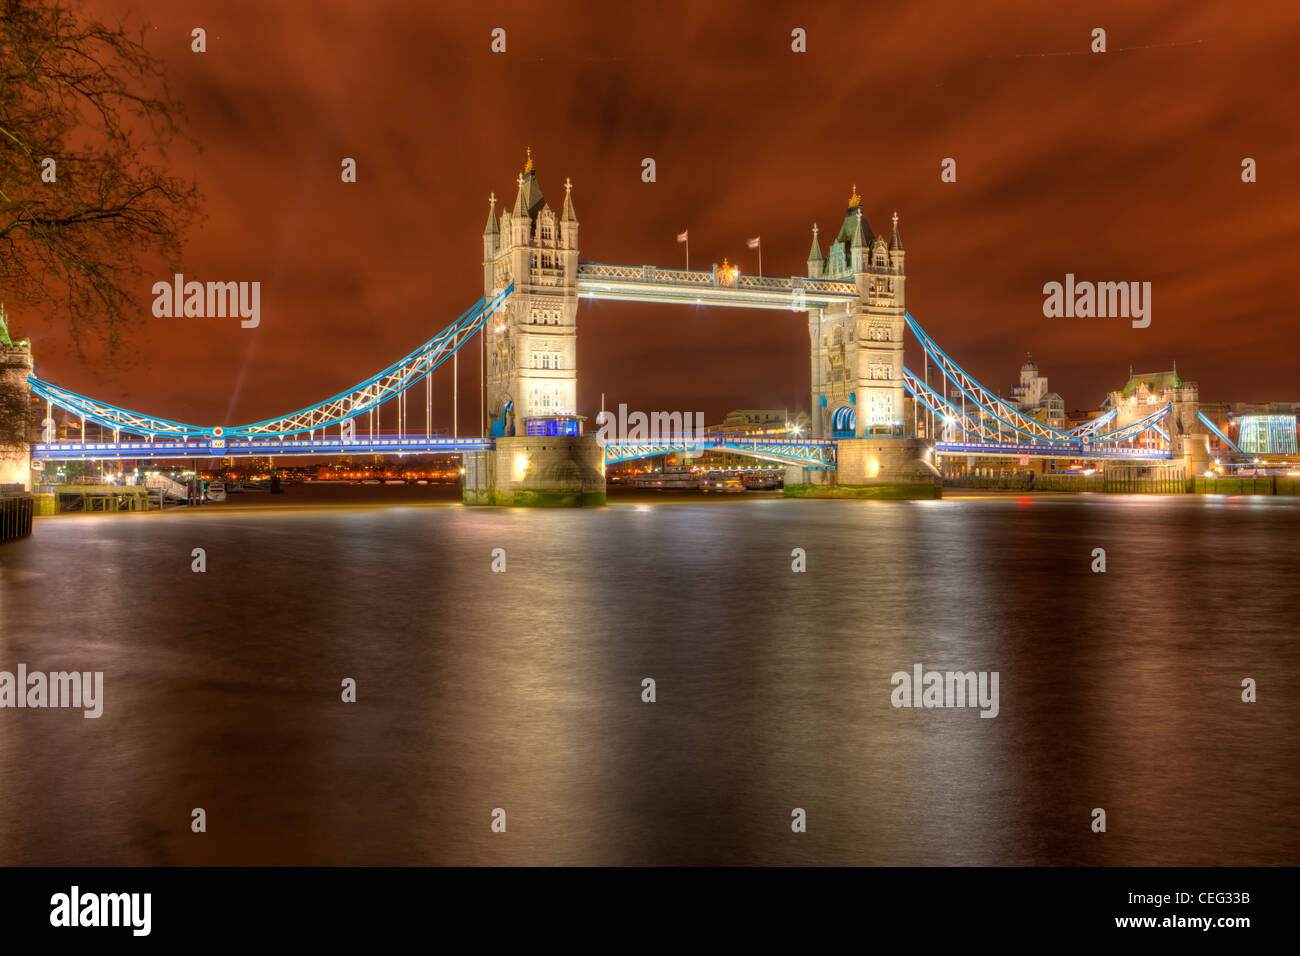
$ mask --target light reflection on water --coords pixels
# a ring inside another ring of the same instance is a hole
[[[602,510],[468,510],[457,507],[237,511],[41,520],[32,539],[0,548],[0,669],[104,670],[105,716],[85,721],[79,711],[0,710],[0,862],[59,864],[587,863],[1184,864],[1295,863],[1300,845],[1297,793],[1295,595],[1300,503],[1282,499],[1126,498],[1091,496],[900,503],[758,500],[614,505]],[[928,668],[1000,671],[1000,713],[890,708],[890,675],[920,662]],[[1258,680],[1260,703],[1240,703],[1240,680]],[[208,834],[190,833],[191,808],[207,810]],[[343,677],[357,679],[358,703],[338,701]],[[808,833],[790,833],[792,808],[808,811]],[[508,573],[490,573],[491,550],[506,548]],[[1106,548],[1108,573],[1091,574],[1092,548]],[[1108,833],[1090,832],[1090,811],[1107,809]],[[207,574],[190,572],[192,548],[207,550]],[[507,809],[507,834],[489,831],[494,807]],[[808,574],[790,573],[794,547],[806,549]],[[656,679],[657,703],[641,703],[642,678]]]

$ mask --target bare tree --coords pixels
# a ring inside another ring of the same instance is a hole
[[[197,195],[194,183],[172,175],[158,164],[179,131],[183,112],[165,88],[159,62],[143,47],[143,27],[137,37],[129,36],[124,25],[109,26],[74,12],[60,0],[0,0],[0,290],[10,301],[33,307],[66,302],[68,324],[79,351],[85,331],[100,333],[111,350],[118,346],[130,280],[141,275],[141,259],[152,254],[170,262],[179,255],[184,230],[197,215]]]

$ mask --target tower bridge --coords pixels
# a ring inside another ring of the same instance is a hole
[[[32,460],[113,459],[444,453],[463,455],[466,503],[603,502],[605,466],[641,457],[715,449],[776,462],[801,471],[797,480],[855,485],[892,483],[932,492],[939,482],[936,456],[1043,458],[1136,463],[1183,462],[1198,472],[1208,460],[1207,418],[1199,413],[1195,386],[1175,388],[1158,408],[1122,402],[1099,418],[1067,432],[1030,417],[980,384],[940,348],[905,307],[906,255],[895,213],[887,236],[872,229],[855,186],[837,229],[826,244],[815,224],[804,276],[748,275],[724,263],[707,271],[609,264],[579,260],[579,225],[569,179],[558,215],[547,203],[529,152],[511,205],[498,211],[494,193],[482,235],[483,297],[418,349],[355,386],[304,409],[242,425],[198,426],[130,410],[62,388],[32,372],[30,344],[5,341],[5,373],[47,402],[46,431],[30,451]],[[778,438],[714,434],[605,442],[585,429],[577,405],[577,316],[582,299],[762,309],[804,314],[809,339],[811,426],[808,436]],[[476,437],[434,434],[432,373],[467,348],[479,347],[486,432]],[[54,406],[81,419],[83,441],[55,441],[51,428]],[[923,352],[921,375],[904,366],[905,337],[909,334]],[[424,383],[423,432],[412,428],[409,405]],[[113,440],[85,441],[87,422],[113,434]],[[380,427],[384,409],[398,419],[395,434]]]

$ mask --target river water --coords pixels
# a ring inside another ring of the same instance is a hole
[[[44,518],[30,539],[0,546],[0,671],[103,671],[104,715],[87,720],[79,710],[0,709],[0,864],[1295,864],[1300,857],[1297,595],[1300,502],[1286,499],[1063,496],[952,497],[936,502],[788,501],[770,497],[626,499],[592,510],[466,510],[437,489],[368,489],[370,501],[328,502],[292,486],[286,496],[162,514]],[[893,708],[892,673],[933,670],[999,672],[998,716],[986,720],[973,708]],[[1257,681],[1258,703],[1241,701],[1243,678]],[[207,832],[191,831],[192,809],[205,810]],[[1106,833],[1092,832],[1093,808],[1106,810]],[[356,680],[356,703],[341,701],[343,679]],[[791,572],[794,548],[805,550],[807,572]],[[1105,549],[1106,573],[1092,572],[1094,548]],[[655,703],[642,702],[643,678],[655,680]],[[205,549],[206,572],[192,572],[194,548]],[[806,833],[791,832],[794,809],[806,813]],[[505,810],[506,832],[492,832],[495,809]],[[505,549],[505,573],[491,570],[496,548]]]

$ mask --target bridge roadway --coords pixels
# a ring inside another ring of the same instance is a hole
[[[68,442],[34,444],[32,457],[37,460],[116,460],[158,458],[289,457],[328,456],[351,454],[455,454],[492,449],[493,439],[473,437],[428,437],[420,435],[380,435],[345,440],[338,437],[304,440],[276,439],[271,440],[221,439],[208,436],[193,436],[173,441]],[[811,437],[796,438],[710,432],[702,436],[678,436],[605,442],[606,465],[666,454],[716,451],[742,455],[781,464],[820,469],[834,468],[837,438]],[[1053,458],[1071,460],[1169,460],[1168,450],[1121,447],[1092,442],[1022,443],[937,442],[936,453],[956,456]]]
[[[452,438],[415,435],[379,435],[346,440],[336,437],[307,440],[276,439],[270,440],[222,439],[202,434],[171,441],[68,442],[34,444],[32,457],[37,460],[114,460],[156,458],[297,457],[351,454],[455,454],[492,449],[494,439],[471,437]],[[656,440],[612,441],[606,443],[606,464],[665,454],[710,450],[729,451],[779,463],[818,468],[834,467],[834,439],[822,438],[801,439],[707,432],[704,436],[670,436]]]

